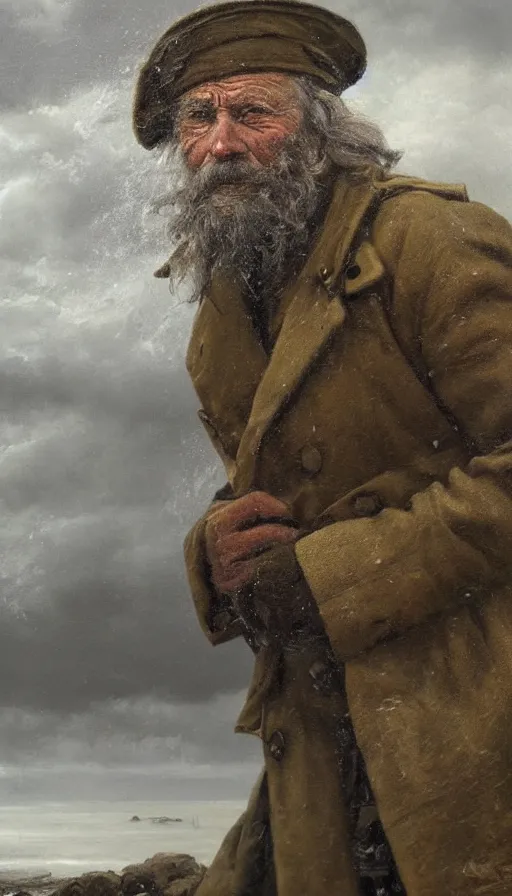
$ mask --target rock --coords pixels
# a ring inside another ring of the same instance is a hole
[[[132,822],[140,822],[141,820],[139,816],[138,815],[134,815],[130,820]]]
[[[77,878],[73,878],[66,882],[54,892],[53,896],[121,896],[121,878],[113,872],[95,872],[84,874]]]
[[[128,866],[123,870],[121,880],[121,890],[122,896],[133,896],[145,892],[153,896],[192,896],[196,889],[206,870],[204,866],[198,864],[191,856],[185,854],[159,853],[141,864]]]
[[[159,853],[142,863],[131,865],[123,869],[120,875],[110,871],[89,873],[62,882],[60,886],[52,892],[51,896],[146,896],[194,896],[207,868],[197,863],[194,858],[187,854]]]

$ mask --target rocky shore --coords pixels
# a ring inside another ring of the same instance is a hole
[[[92,872],[76,877],[63,880],[54,879],[51,875],[40,875],[30,878],[19,874],[15,876],[0,873],[0,896],[146,896],[193,896],[206,870],[205,866],[198,864],[193,857],[185,854],[159,853],[142,863],[128,866],[118,873],[112,871],[104,872]]]

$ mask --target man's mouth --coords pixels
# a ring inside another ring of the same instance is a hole
[[[231,198],[242,198],[253,194],[255,189],[255,184],[248,181],[238,181],[236,182],[223,183],[214,185],[208,192],[212,199],[224,200],[228,200]]]
[[[214,190],[219,190],[227,192],[244,192],[249,190],[254,189],[254,183],[248,180],[246,181],[233,181],[229,182],[221,183],[214,187]]]

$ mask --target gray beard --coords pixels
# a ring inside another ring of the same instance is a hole
[[[179,151],[175,151],[172,166],[179,176],[179,188],[158,202],[158,209],[166,207],[171,211],[166,233],[175,248],[167,266],[171,289],[186,277],[192,284],[191,301],[199,300],[207,289],[215,272],[220,269],[231,271],[245,289],[252,303],[261,302],[267,305],[275,298],[291,276],[300,269],[309,252],[312,233],[318,223],[319,213],[325,199],[326,188],[320,177],[326,169],[326,162],[319,162],[318,148],[311,139],[301,134],[288,141],[276,164],[270,168],[254,168],[251,164],[241,160],[214,162],[195,172],[187,168]]]

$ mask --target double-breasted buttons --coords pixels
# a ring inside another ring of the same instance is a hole
[[[384,505],[379,495],[373,493],[357,494],[352,500],[352,509],[355,516],[364,518],[375,516],[383,510]]]
[[[269,754],[275,761],[279,762],[283,759],[285,752],[285,739],[283,733],[279,730],[275,730],[271,735],[267,743],[267,747]]]
[[[300,452],[300,462],[303,470],[311,475],[317,474],[322,469],[322,457],[321,453],[317,447],[313,445],[305,445]]]
[[[312,684],[313,688],[317,693],[324,694],[330,694],[333,690],[333,670],[330,665],[322,661],[318,660],[313,663],[309,670],[309,674],[312,679]]]

